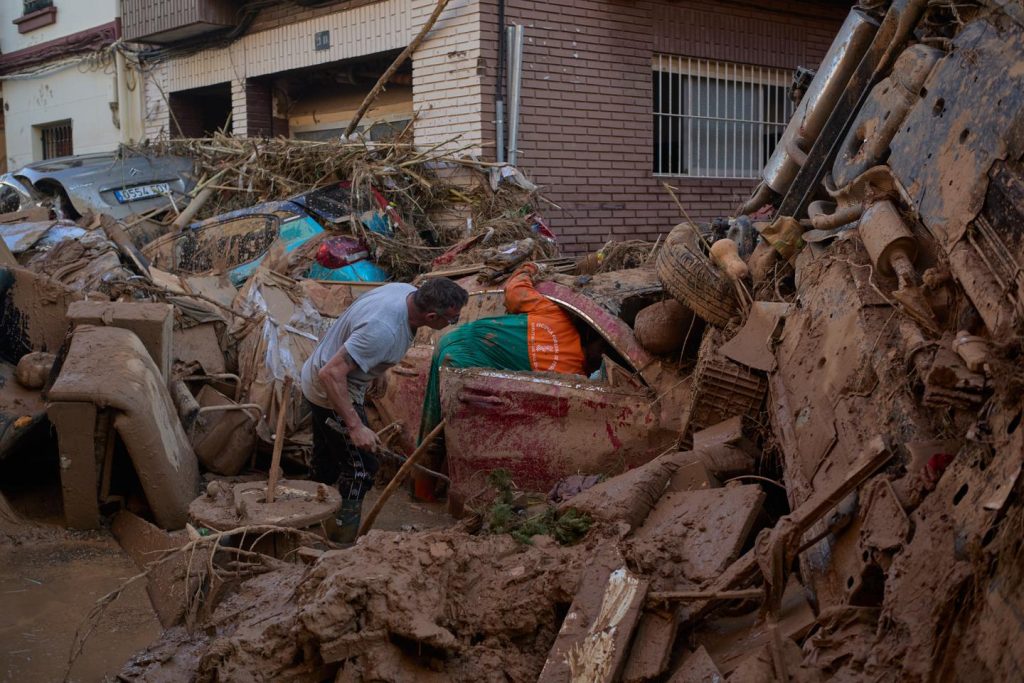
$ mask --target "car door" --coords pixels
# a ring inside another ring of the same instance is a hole
[[[449,327],[439,331],[421,328],[405,357],[388,371],[386,386],[382,395],[372,397],[384,425],[398,421],[402,426],[399,442],[400,447],[408,453],[415,444],[420,423],[428,373],[437,340],[453,328]],[[498,289],[471,293],[469,299],[460,316],[460,324],[484,317],[504,314],[503,292]]]
[[[631,382],[593,381],[580,376],[545,373],[442,368],[440,389],[449,472],[455,486],[471,496],[482,484],[482,474],[497,468],[509,469],[518,487],[545,492],[561,478],[576,473],[612,474],[643,463],[671,446],[677,438],[676,432],[661,426],[661,406],[654,391],[658,364],[639,346],[629,325],[589,298],[567,286],[545,281],[537,289],[599,333],[626,366],[619,370],[635,373]]]
[[[676,434],[658,429],[658,415],[651,391],[644,386],[611,386],[605,382],[588,380],[580,376],[472,369],[441,368],[441,397],[449,471],[454,487],[470,495],[483,486],[483,474],[501,467],[508,470],[518,488],[547,492],[561,478],[575,473],[614,474],[648,461],[674,442]]]

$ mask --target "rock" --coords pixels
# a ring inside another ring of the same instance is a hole
[[[15,373],[15,377],[19,384],[29,389],[40,389],[44,386],[56,359],[55,354],[44,352],[32,352],[23,356],[18,362]]]
[[[694,313],[675,300],[665,300],[642,309],[636,316],[634,327],[636,338],[647,351],[657,354],[665,354],[678,351],[686,340],[687,333],[694,321]]]

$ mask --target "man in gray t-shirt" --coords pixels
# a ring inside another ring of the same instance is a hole
[[[344,501],[339,515],[340,541],[353,540],[358,527],[362,500],[371,486],[378,466],[373,452],[380,445],[376,435],[367,425],[363,403],[367,385],[404,357],[418,328],[424,326],[439,330],[458,321],[459,315],[468,298],[466,291],[447,278],[431,278],[418,289],[409,284],[394,283],[381,286],[360,297],[335,321],[302,368],[301,383],[303,394],[311,406],[313,427],[312,479],[337,486]],[[348,433],[341,434],[326,425],[329,419],[337,419]]]

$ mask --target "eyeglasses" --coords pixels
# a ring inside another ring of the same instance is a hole
[[[460,313],[458,312],[452,317],[447,317],[443,311],[434,311],[434,316],[439,319],[444,319],[448,325],[454,325],[458,323],[460,318]]]

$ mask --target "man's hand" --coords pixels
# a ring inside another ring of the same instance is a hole
[[[380,448],[381,445],[379,439],[374,431],[365,425],[359,424],[358,426],[349,428],[349,437],[354,446],[362,450],[373,452]]]

